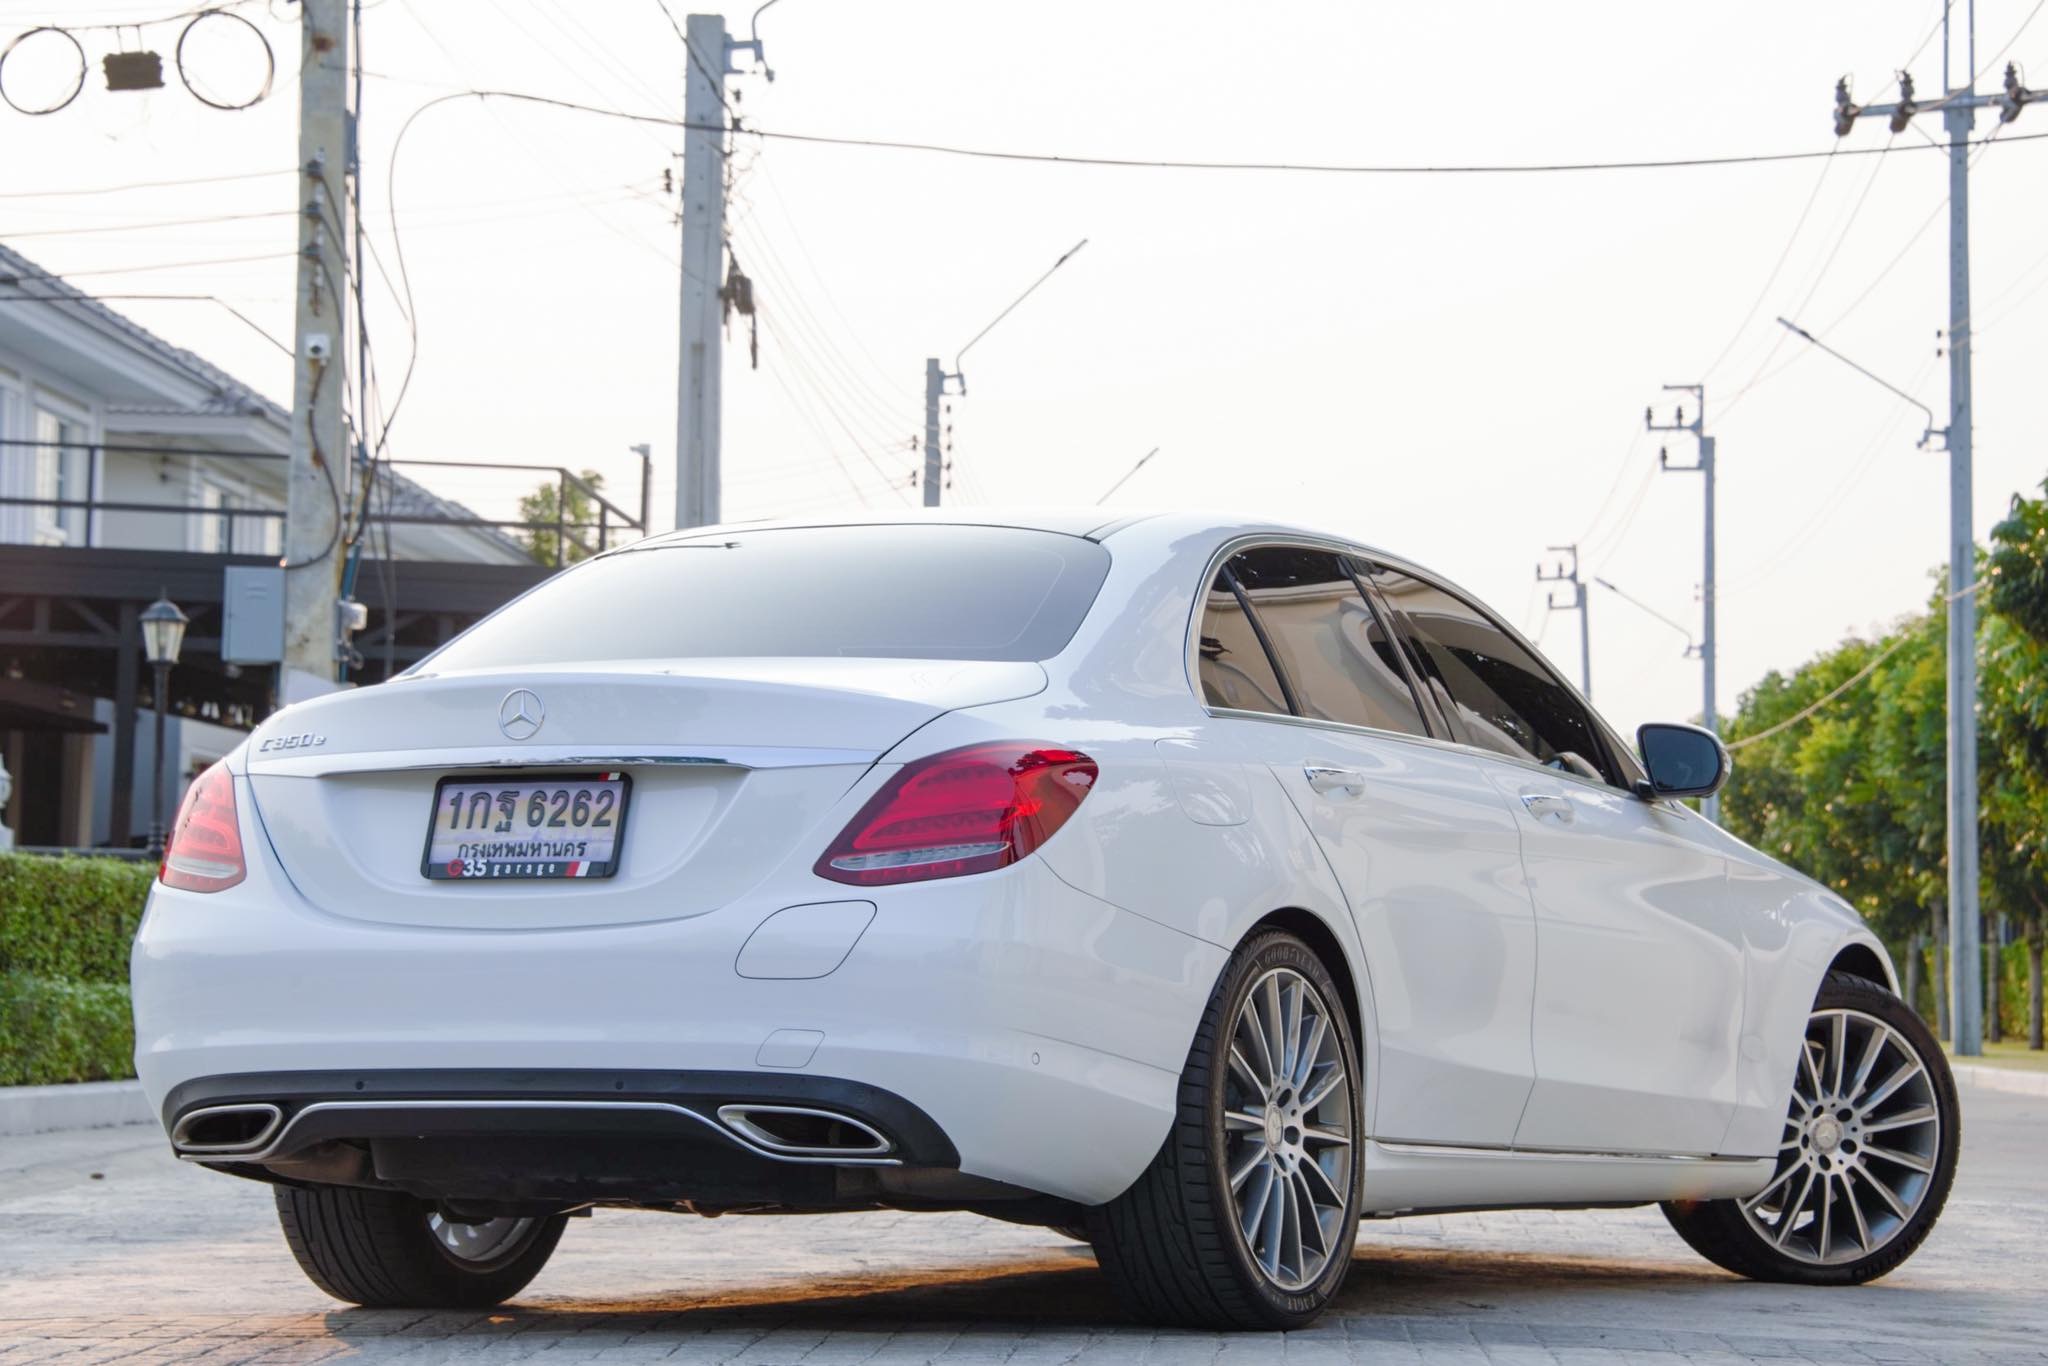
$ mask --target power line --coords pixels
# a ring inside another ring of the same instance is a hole
[[[1834,164],[1831,156],[1823,161],[1821,169],[1785,243],[1768,275],[1740,321],[1722,348],[1703,374],[1703,380],[1711,378],[1742,338],[1783,269],[1797,242]]]
[[[90,270],[65,272],[59,279],[66,280],[102,276],[253,262],[296,258],[299,254],[296,250],[248,255],[155,263],[131,266],[98,268]]]
[[[1804,313],[1828,275],[1873,189],[1884,161],[1874,163],[1862,189],[1835,234],[1834,241],[1793,312]],[[1784,345],[1785,337],[1781,333],[1746,382],[1739,387],[1723,402],[1721,415],[1724,419],[1765,377],[1764,373]],[[1890,151],[1897,145],[1895,132],[1886,142],[1881,150]]]
[[[294,166],[275,170],[218,175],[214,176],[132,182],[108,186],[82,188],[0,192],[0,199],[96,196],[142,189],[167,188],[235,182],[299,173],[301,168]]]
[[[293,354],[290,347],[241,311],[217,296],[209,294],[140,293],[49,295],[23,294],[0,295],[0,303],[31,302],[52,304],[140,300],[161,301],[196,301],[213,303],[226,310],[289,357]],[[11,284],[17,289],[21,287],[19,281],[0,276],[0,284]],[[61,283],[60,277],[44,276],[43,281]]]
[[[697,124],[667,116],[639,114],[554,97],[499,89],[473,89],[448,93],[416,108],[416,114],[439,102],[461,98],[506,99],[691,131],[729,132],[760,138],[818,145],[917,152],[979,159],[1077,166],[1142,169],[1356,175],[1488,175],[1675,169],[1767,164],[1860,156],[1880,157],[1924,149],[1920,146],[1836,147],[1821,150],[1605,161],[1441,164],[1360,163],[1307,163],[1268,161],[1214,161],[1028,152],[919,141],[851,137],[718,124]],[[2048,139],[2048,132],[2006,136],[2005,143]],[[1966,142],[1969,147],[1987,145],[1988,138]]]
[[[2037,0],[2037,2],[2010,37],[1973,75],[1972,87],[1986,75],[2011,49],[2048,3],[2048,0]],[[1995,129],[1992,137],[1996,137]]]
[[[10,241],[28,238],[146,231],[167,228],[209,225],[250,220],[296,217],[301,211],[296,209],[256,211],[139,223],[108,224],[66,228],[41,228],[0,234]]]
[[[860,138],[741,127],[740,134],[793,142],[930,153],[982,159],[1082,166],[1146,169],[1368,175],[1485,175],[1671,169],[1763,164],[1825,159],[1834,156],[1884,156],[1921,147],[1830,148],[1825,150],[1606,161],[1523,163],[1417,164],[1363,164],[1182,160],[1024,152],[915,141]],[[2005,137],[2007,143],[2048,138],[2048,132]],[[1989,138],[1967,142],[1971,146],[1985,145]]]
[[[1807,720],[1862,681],[1914,638],[1909,631],[1868,661],[1852,676],[1797,713],[1761,731],[1726,744],[1726,748],[1734,752],[1779,734]]]

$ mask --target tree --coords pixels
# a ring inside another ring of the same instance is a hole
[[[1994,778],[1985,784],[1984,872],[1998,909],[2022,925],[2028,968],[2026,1019],[2029,1048],[2043,1048],[2043,941],[2048,935],[2048,500],[2015,496],[2007,517],[1994,528],[1986,568],[1986,628],[1982,639],[1984,745],[1996,758]]]
[[[1950,597],[1943,583],[1924,614],[1902,621],[1878,641],[1847,641],[1788,674],[1774,672],[1745,694],[1728,730],[1739,760],[1722,807],[1731,831],[1821,880],[1849,901],[1895,947],[1904,942],[1909,993],[1917,973],[1920,934],[1934,924],[1937,1015],[1946,1018],[1942,962],[1947,871],[1945,626]],[[2026,943],[2028,987],[2025,1009],[2030,1047],[2043,1046],[2042,957],[2048,934],[2048,499],[2016,498],[1985,556],[1979,635],[1980,898],[1984,912],[2019,923]],[[1990,1006],[2006,1004],[1997,973]]]
[[[587,468],[575,477],[544,483],[518,501],[520,518],[526,528],[518,534],[534,560],[550,566],[571,564],[592,556],[599,548],[589,529],[596,526],[598,511],[594,495],[603,488],[603,475]],[[567,535],[557,535],[560,526]]]

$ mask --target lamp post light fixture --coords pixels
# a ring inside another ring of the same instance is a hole
[[[149,850],[160,858],[166,845],[166,805],[165,729],[169,671],[177,662],[189,618],[162,594],[158,599],[143,610],[139,617],[145,656],[153,670],[153,691],[155,706],[153,805]]]

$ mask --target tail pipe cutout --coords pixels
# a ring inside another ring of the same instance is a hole
[[[200,1108],[187,1113],[178,1120],[171,1134],[172,1146],[180,1153],[218,1155],[229,1155],[259,1151],[274,1137],[283,1122],[283,1112],[278,1105],[267,1103],[244,1103]]]
[[[717,1110],[719,1121],[749,1144],[783,1156],[818,1158],[876,1158],[890,1156],[895,1144],[873,1127],[849,1116],[820,1109],[776,1105],[726,1104]]]

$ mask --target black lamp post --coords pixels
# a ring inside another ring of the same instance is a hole
[[[149,849],[153,854],[162,855],[166,842],[165,814],[167,805],[165,754],[165,726],[169,671],[177,663],[188,620],[187,616],[164,595],[140,613],[139,619],[146,658],[154,672],[155,725],[153,807]]]

